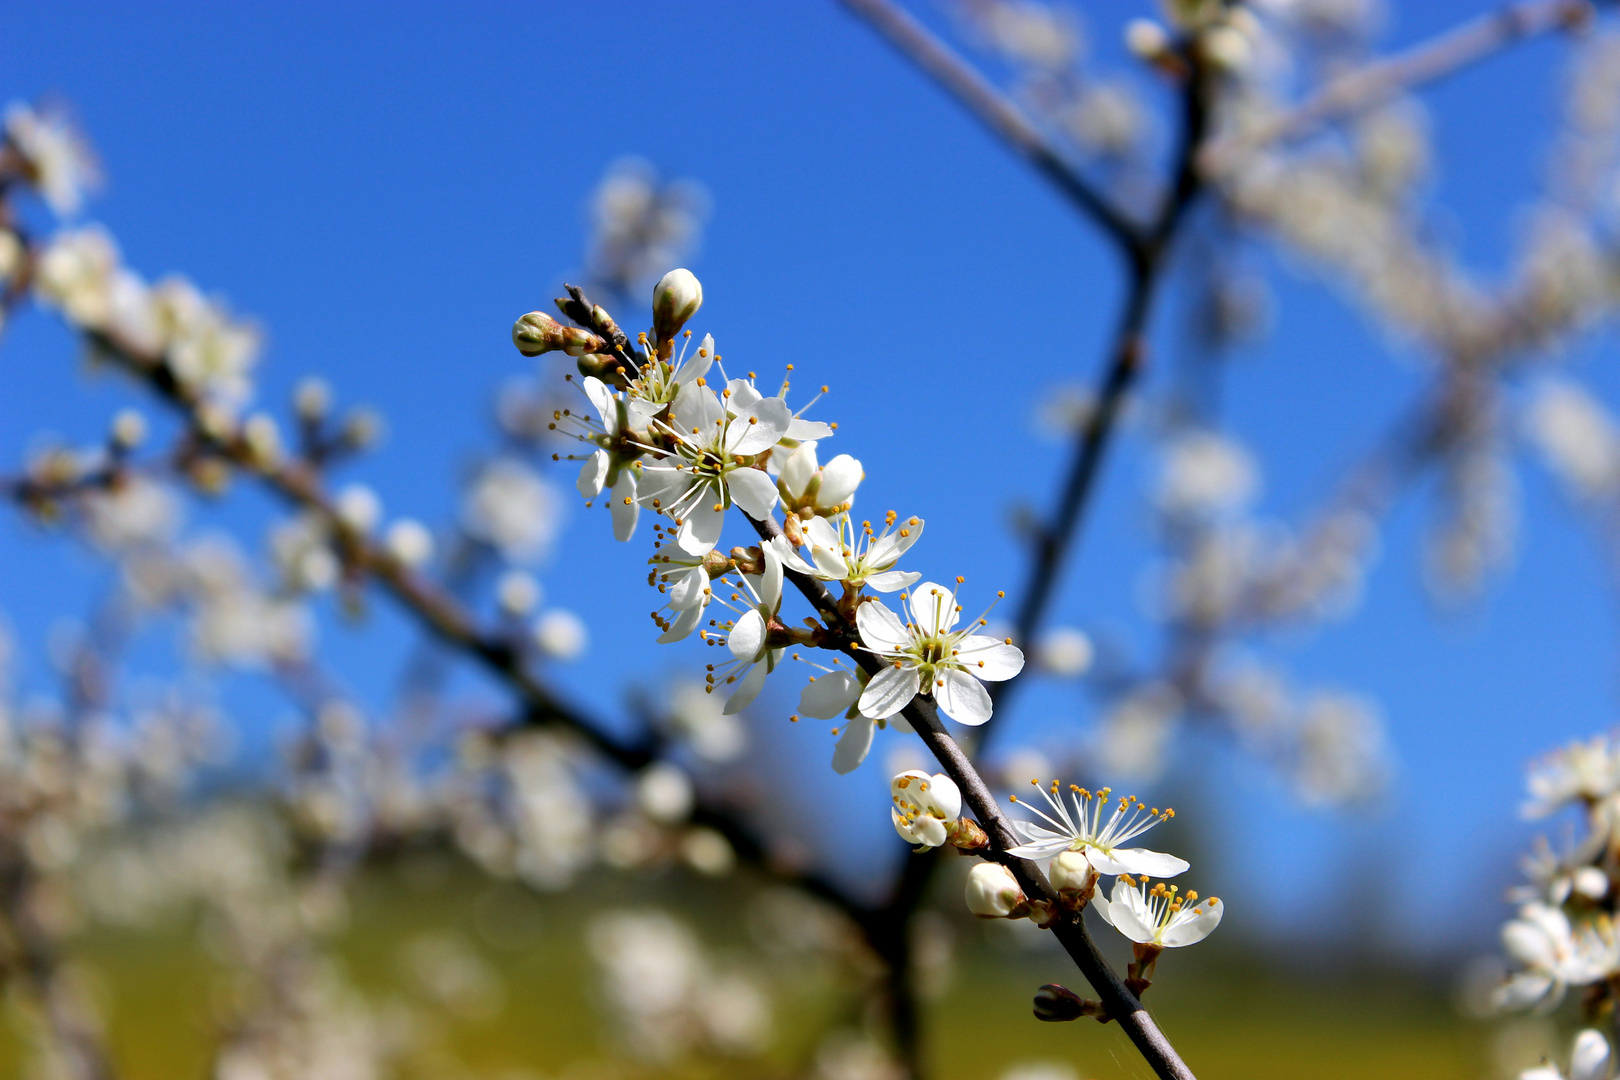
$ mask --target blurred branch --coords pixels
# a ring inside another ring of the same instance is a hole
[[[1184,87],[1182,133],[1173,183],[1132,265],[1125,300],[1094,404],[1078,434],[1066,479],[1050,518],[1034,528],[1032,560],[1014,620],[1013,638],[1025,649],[1032,648],[1041,623],[1057,591],[1064,560],[1074,543],[1095,490],[1097,476],[1126,400],[1141,371],[1147,347],[1146,334],[1152,306],[1167,266],[1167,258],[1179,229],[1203,184],[1195,163],[1209,124],[1208,87],[1196,65]],[[1018,679],[992,685],[991,697],[998,709],[1003,709],[1019,684]],[[989,724],[980,730],[988,736]]]
[[[1092,185],[1058,150],[1029,117],[935,35],[891,0],[840,0],[847,8],[864,20],[909,59],[926,72],[1029,163],[1085,214],[1104,230],[1129,256],[1135,257],[1146,239],[1143,230],[1095,189]]]
[[[1215,141],[1199,155],[1198,170],[1210,178],[1228,170],[1248,155],[1272,143],[1302,136],[1329,121],[1373,107],[1399,92],[1439,80],[1488,57],[1513,44],[1549,32],[1582,27],[1594,16],[1594,5],[1588,0],[1522,0],[1480,17],[1400,53],[1371,63],[1330,80],[1321,90],[1301,104],[1249,130]]]

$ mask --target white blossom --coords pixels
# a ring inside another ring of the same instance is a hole
[[[1217,927],[1224,913],[1224,906],[1215,896],[1200,901],[1197,892],[1180,893],[1177,886],[1167,886],[1162,882],[1150,884],[1146,879],[1138,882],[1128,874],[1122,874],[1115,882],[1109,902],[1094,905],[1100,916],[1128,939],[1139,944],[1171,948],[1188,946],[1202,940]]]
[[[741,587],[749,596],[745,602],[741,593],[733,593],[729,602],[723,598],[719,602],[726,606],[734,602],[748,604],[735,620],[722,624],[719,631],[704,631],[705,640],[714,645],[724,644],[731,654],[731,659],[719,665],[709,665],[706,680],[710,687],[736,684],[723,709],[727,715],[736,713],[751,703],[763,687],[767,675],[779,662],[783,649],[770,643],[770,626],[775,621],[782,599],[783,565],[773,550],[767,546],[763,551],[763,572],[758,575],[741,575]]]
[[[560,526],[560,505],[554,490],[525,464],[513,458],[499,458],[488,463],[477,474],[464,499],[461,512],[462,525],[469,535],[494,547],[506,559],[517,562],[533,562],[541,557],[554,539]]]
[[[801,516],[823,515],[827,516],[847,510],[855,492],[864,475],[864,470],[858,460],[847,454],[839,454],[824,466],[818,464],[816,440],[801,442],[781,464],[777,483],[785,506],[790,510],[805,511]]]
[[[557,608],[543,613],[536,622],[533,631],[533,639],[536,646],[544,656],[559,660],[567,661],[575,659],[583,653],[587,646],[589,637],[586,626],[578,616],[569,610]]]
[[[585,458],[576,482],[577,491],[588,500],[594,500],[607,489],[615,536],[620,541],[630,540],[636,528],[640,506],[637,493],[638,477],[634,464],[641,455],[648,421],[657,410],[654,404],[631,397],[616,395],[596,377],[585,377],[579,385],[596,412],[595,420],[565,410],[555,413],[552,428],[569,421],[577,430],[568,433],[597,448]]]
[[[1526,783],[1530,798],[1521,808],[1526,818],[1544,817],[1575,801],[1593,805],[1620,790],[1620,746],[1615,746],[1607,736],[1599,735],[1586,742],[1574,742],[1550,754],[1532,766]]]
[[[822,580],[843,582],[853,589],[864,585],[884,594],[906,588],[920,579],[920,573],[894,570],[899,559],[921,537],[924,521],[914,516],[897,526],[898,516],[892,511],[886,513],[883,533],[875,533],[870,521],[862,521],[858,529],[847,511],[832,517],[813,517],[803,525],[803,537],[810,556],[809,562],[795,552],[785,536],[773,538],[772,542],[787,565],[798,572]]]
[[[953,780],[945,774],[930,775],[919,770],[912,770],[895,775],[891,781],[891,815],[894,826],[902,838],[915,845],[938,847],[946,842],[948,828],[961,814],[961,794]]]
[[[1014,828],[1027,842],[1008,853],[1017,857],[1044,860],[1066,851],[1081,852],[1100,875],[1132,874],[1162,878],[1184,873],[1190,864],[1177,857],[1141,848],[1124,848],[1125,844],[1160,823],[1174,817],[1174,809],[1150,808],[1133,796],[1120,796],[1110,813],[1111,788],[1092,792],[1071,784],[1067,790],[1073,805],[1073,814],[1060,795],[1060,783],[1054,779],[1048,789],[1035,779],[1031,784],[1039,790],[1053,812],[1048,814],[1025,800],[1013,799],[1039,817],[1042,822],[1014,819]]]
[[[61,216],[71,216],[79,212],[85,191],[99,182],[99,169],[86,141],[65,116],[46,110],[37,110],[23,103],[13,103],[7,107],[4,123],[7,140],[21,157],[31,181],[54,212]]]
[[[900,594],[910,620],[903,622],[878,600],[864,602],[857,610],[857,626],[864,646],[887,663],[883,670],[874,675],[860,697],[860,712],[875,719],[883,719],[902,711],[918,693],[931,694],[944,713],[962,724],[983,724],[991,716],[991,701],[980,680],[1000,681],[1012,678],[1023,668],[1023,653],[1009,642],[972,632],[987,623],[982,617],[960,630],[955,629],[961,611],[954,590],[931,582],[922,582],[909,594]]]
[[[1522,1071],[1519,1075],[1519,1080],[1605,1080],[1612,1075],[1612,1049],[1609,1042],[1602,1033],[1587,1027],[1577,1034],[1572,1046],[1569,1071],[1565,1073],[1546,1061],[1538,1067]]]
[[[1498,989],[1495,999],[1497,1006],[1506,1009],[1536,1008],[1543,1012],[1554,1008],[1563,998],[1568,987],[1585,985],[1604,979],[1615,969],[1617,958],[1616,945],[1612,930],[1606,925],[1586,924],[1576,928],[1562,909],[1537,902],[1522,907],[1517,918],[1506,923],[1501,931],[1504,951],[1523,968]]]
[[[767,472],[744,462],[772,448],[786,433],[792,418],[779,398],[760,399],[731,413],[714,391],[696,382],[682,386],[671,409],[670,422],[654,421],[660,430],[677,441],[674,454],[644,462],[640,499],[677,522],[676,544],[688,554],[701,555],[716,547],[721,531],[725,510],[735,503],[756,520],[769,516],[779,496]]]

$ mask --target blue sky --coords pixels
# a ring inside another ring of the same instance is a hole
[[[929,529],[911,564],[931,577],[965,572],[985,592],[1022,581],[1023,559],[1001,524],[1014,499],[1046,502],[1064,456],[1032,432],[1033,408],[1054,386],[1093,378],[1120,288],[1114,262],[1095,233],[950,101],[831,2],[789,4],[396,5],[392,7],[58,4],[14,10],[0,48],[10,98],[55,92],[73,103],[111,178],[92,210],[149,276],[181,270],[268,328],[259,400],[279,407],[302,374],[326,373],[343,400],[379,406],[391,433],[381,450],[344,473],[375,485],[390,513],[445,520],[460,470],[490,444],[489,401],[497,384],[524,369],[507,336],[515,315],[543,306],[582,259],[587,194],[612,160],[630,152],[707,186],[715,204],[704,246],[690,262],[706,286],[698,328],[716,333],[723,355],[768,379],[793,362],[802,379],[833,386],[817,415],[841,421],[837,444],[866,463],[865,506],[926,515]],[[1401,504],[1358,616],[1280,648],[1299,684],[1339,684],[1379,699],[1402,769],[1379,811],[1363,819],[1301,811],[1268,773],[1230,754],[1194,755],[1179,775],[1183,822],[1199,820],[1217,846],[1195,881],[1286,930],[1314,934],[1373,891],[1389,906],[1391,935],[1428,946],[1484,942],[1527,829],[1514,815],[1526,758],[1613,723],[1616,640],[1606,569],[1592,540],[1537,468],[1525,468],[1520,561],[1485,599],[1461,614],[1439,615],[1422,595],[1418,543],[1430,504],[1425,487]],[[1296,519],[1422,385],[1422,369],[1307,273],[1274,264],[1278,314],[1272,337],[1238,357],[1226,388],[1227,417],[1267,466],[1264,512]],[[1561,42],[1538,42],[1431,91],[1447,230],[1485,275],[1511,251],[1555,115]],[[618,708],[626,669],[648,684],[701,660],[699,652],[651,645],[640,547],[607,543],[606,523],[578,509],[545,578],[549,599],[582,613],[594,635],[593,653],[557,676],[572,695],[610,713]],[[1057,606],[1061,622],[1111,628],[1152,649],[1135,593],[1152,540],[1141,492],[1151,461],[1130,438],[1114,456]],[[0,370],[0,450],[15,463],[40,429],[89,442],[135,393],[113,379],[87,379],[64,332],[40,315],[8,328]],[[51,620],[81,611],[107,579],[101,563],[11,519],[0,523],[0,600],[36,670]],[[788,686],[754,721],[777,762],[807,754],[818,770],[793,785],[854,837],[851,873],[870,874],[896,855],[879,767],[840,779],[821,769],[826,733],[779,723],[791,702]],[[363,697],[380,702],[411,630],[381,604],[365,627],[322,623],[329,664]],[[1002,739],[1062,748],[1093,720],[1091,704],[1068,688],[1042,685],[1025,694]],[[1389,40],[1413,41],[1480,8],[1451,0],[1400,6]],[[269,504],[247,492],[193,514],[196,527],[262,524]],[[276,691],[251,682],[233,690],[233,706],[261,728],[287,712]],[[1032,367],[1007,333],[1008,308],[1051,349]],[[1096,39],[1148,6],[1115,2],[1089,6]],[[1179,346],[1173,293],[1154,334],[1163,368]],[[1620,387],[1592,345],[1578,369],[1612,397]]]

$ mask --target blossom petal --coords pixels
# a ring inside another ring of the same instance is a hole
[[[835,433],[831,425],[823,422],[805,420],[795,416],[790,423],[786,433],[787,438],[800,442],[829,438]]]
[[[866,576],[864,580],[865,584],[876,591],[886,593],[895,592],[908,587],[920,579],[920,573],[889,570]]]
[[[780,397],[763,398],[750,406],[738,410],[738,415],[726,432],[726,453],[744,456],[758,454],[773,446],[784,436],[791,420],[791,414]]]
[[[714,344],[712,336],[706,334],[700,345],[698,353],[685,362],[675,376],[675,382],[681,386],[705,374],[714,361]]]
[[[727,394],[726,402],[734,412],[738,413],[761,400],[762,396],[755,386],[750,381],[740,378],[735,378],[728,381],[726,388]]]
[[[1071,841],[1067,836],[1032,841],[1009,850],[1008,854],[1013,857],[1042,861],[1060,854],[1069,848]]]
[[[1166,878],[1176,876],[1189,869],[1190,863],[1175,856],[1141,848],[1127,849],[1116,849],[1107,853],[1095,847],[1087,847],[1086,852],[1088,860],[1100,875],[1115,875],[1123,873],[1154,878]]]
[[[672,609],[683,611],[696,607],[700,607],[706,602],[705,591],[708,587],[709,578],[702,565],[683,570],[673,577],[668,587],[668,604]]]
[[[733,656],[741,659],[752,660],[759,657],[764,646],[766,635],[766,624],[759,611],[751,609],[738,618],[728,638],[727,645]]]
[[[992,715],[992,703],[988,693],[980,682],[967,673],[953,669],[942,671],[932,691],[939,709],[958,723],[973,726],[985,723]]]
[[[695,606],[679,611],[667,629],[656,639],[657,643],[671,643],[685,639],[698,625],[704,613],[704,607]]]
[[[687,513],[677,533],[676,542],[680,549],[688,554],[696,556],[705,555],[717,545],[721,534],[724,518],[724,511],[707,502],[707,491],[697,505]]]
[[[630,540],[636,530],[640,507],[637,501],[637,480],[634,470],[627,468],[621,468],[616,482],[611,490],[610,506],[615,538],[621,542]]]
[[[1166,927],[1160,939],[1161,943],[1167,947],[1184,947],[1202,940],[1215,929],[1223,916],[1225,905],[1214,901],[1204,901],[1173,916],[1170,925]]]
[[[842,551],[842,538],[839,526],[833,524],[832,520],[819,516],[810,519],[803,527],[804,535],[812,545],[819,546]],[[840,522],[844,516],[840,515]]]
[[[951,588],[924,580],[910,594],[911,608],[920,630],[925,636],[936,632],[943,633],[953,628],[959,617]]]
[[[882,652],[893,652],[910,645],[911,637],[905,626],[895,614],[879,601],[861,603],[856,612],[857,627],[863,643],[870,649]]]
[[[816,444],[812,442],[805,442],[787,456],[780,469],[780,482],[790,498],[796,500],[802,497],[811,479],[819,467],[816,454]]]
[[[808,576],[814,576],[817,570],[798,555],[784,536],[775,536],[766,545],[774,550],[786,569]]]
[[[1609,1042],[1599,1031],[1589,1028],[1581,1031],[1576,1037],[1571,1057],[1570,1080],[1601,1080],[1608,1075],[1612,1052]]]
[[[585,499],[593,499],[599,495],[603,489],[610,466],[610,458],[606,451],[597,449],[583,464],[576,481],[576,488]]]
[[[765,471],[753,468],[738,468],[727,474],[726,481],[729,493],[733,501],[755,520],[763,520],[770,515],[779,497],[777,486]]]
[[[876,723],[865,716],[858,716],[848,722],[836,745],[832,763],[833,770],[840,775],[849,774],[864,761],[874,740]]]
[[[829,508],[844,504],[850,500],[864,476],[864,471],[859,461],[848,454],[838,454],[822,468],[822,483],[816,497],[818,507]]]
[[[842,670],[836,670],[828,674],[815,677],[801,692],[798,712],[813,719],[829,720],[845,716],[850,708],[860,697],[863,689],[857,677],[850,672]]]
[[[582,389],[596,410],[605,428],[611,430],[615,427],[617,418],[617,406],[612,394],[600,380],[593,376],[586,376],[581,383]]]
[[[706,386],[690,383],[681,386],[671,410],[672,419],[678,434],[686,441],[696,440],[705,442],[709,439],[716,424],[724,415],[724,410],[715,392]]]
[[[756,587],[761,603],[767,611],[775,613],[779,608],[783,593],[784,570],[782,561],[774,549],[767,544],[762,551],[764,573],[759,577]]]
[[[741,681],[728,699],[722,711],[723,715],[735,714],[752,703],[763,687],[768,670],[766,664],[753,664],[746,677]]]
[[[1021,650],[1003,640],[985,635],[974,634],[961,639],[956,648],[958,654],[955,658],[966,666],[976,678],[987,681],[1004,681],[1017,675],[1023,668],[1025,659]]]
[[[845,580],[848,575],[848,566],[839,549],[813,544],[811,548],[811,555],[820,576],[830,580]]]
[[[916,669],[887,666],[872,677],[859,699],[858,706],[861,713],[874,719],[884,719],[904,709],[916,695],[921,677]]]

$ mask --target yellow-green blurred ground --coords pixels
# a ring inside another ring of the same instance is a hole
[[[594,1009],[583,928],[591,911],[649,899],[611,878],[561,897],[544,897],[443,865],[430,874],[381,871],[368,875],[355,892],[341,952],[348,974],[378,999],[405,992],[400,944],[447,929],[475,943],[504,983],[498,1006],[474,1018],[429,1013],[436,1048],[413,1061],[413,1076],[453,1076],[462,1070],[530,1077],[742,1077],[803,1075],[825,1031],[860,1022],[857,1000],[822,983],[777,999],[775,1045],[763,1061],[702,1060],[658,1070],[614,1058],[611,1036]],[[1456,1017],[1441,984],[1399,973],[1324,971],[1321,977],[1269,974],[1229,943],[1224,951],[1167,955],[1149,999],[1162,1024],[1203,1080],[1276,1078],[1469,1080],[1490,1074],[1486,1027]],[[939,1080],[994,1080],[1016,1062],[1060,1062],[1096,1079],[1150,1076],[1114,1025],[1038,1023],[1029,1013],[1030,996],[1043,981],[1079,982],[1061,955],[1008,948],[993,932],[964,921],[952,988],[928,1006],[929,1057]],[[206,1076],[206,1052],[220,984],[191,923],[176,922],[158,933],[96,932],[80,950],[96,974],[94,985],[109,1016],[113,1050],[126,1080],[171,1080]],[[659,886],[651,901],[691,917],[707,944],[721,949],[742,924],[741,916],[698,887],[676,881]],[[0,1027],[0,1080],[27,1076],[20,1023]],[[793,970],[777,971],[791,986]]]

